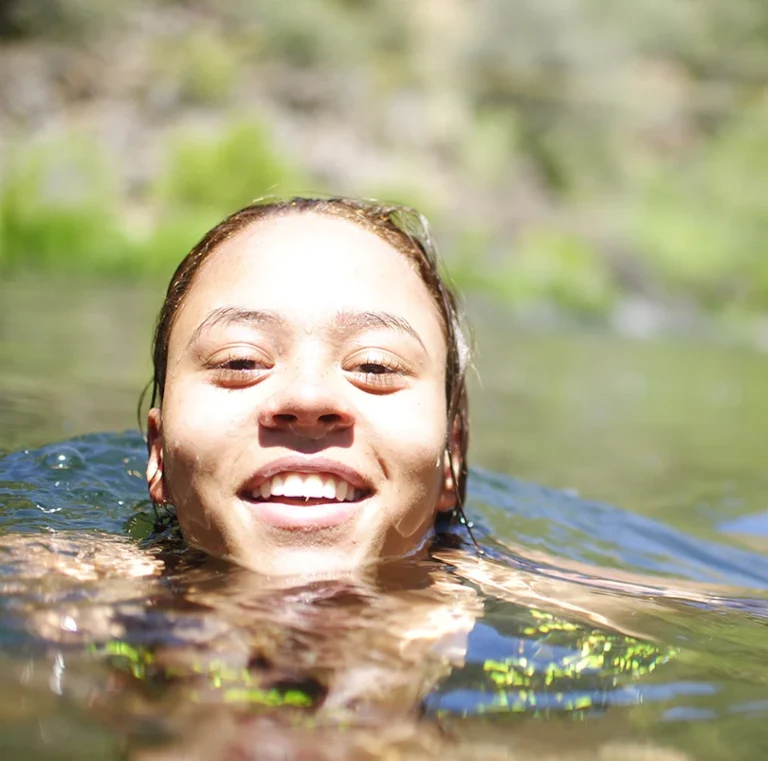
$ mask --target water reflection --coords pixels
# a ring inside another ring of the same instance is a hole
[[[605,628],[554,602],[555,612],[489,599],[448,565],[432,560],[391,563],[358,577],[288,588],[253,573],[186,552],[139,547],[119,536],[61,533],[46,537],[12,534],[3,539],[4,571],[10,582],[4,589],[3,628],[18,635],[5,643],[5,676],[24,687],[28,716],[44,716],[52,710],[51,692],[73,711],[108,728],[131,758],[472,758],[478,747],[463,740],[454,721],[478,714],[547,716],[640,704],[649,700],[638,680],[677,655],[675,649]],[[486,746],[484,758],[507,758],[504,742]],[[442,723],[453,720],[455,729],[448,735]],[[327,749],[315,750],[312,741],[329,743]]]
[[[759,518],[768,484],[761,437],[768,411],[766,358],[725,347],[624,342],[604,335],[516,334],[499,314],[479,311],[480,385],[475,387],[470,511],[489,556],[481,562],[465,549],[444,548],[418,563],[394,564],[377,576],[288,588],[146,539],[155,524],[142,479],[146,451],[139,433],[76,434],[133,427],[137,396],[147,376],[153,300],[141,287],[0,283],[0,451],[0,579],[0,678],[13,687],[0,702],[0,753],[3,757],[179,759],[392,758],[751,759],[764,742],[768,568]]]
[[[162,290],[128,285],[64,281],[42,283],[33,278],[0,283],[0,451],[38,445],[80,433],[103,430],[120,430],[135,425],[135,410],[140,390],[149,378],[149,344],[154,313]]]
[[[98,434],[0,458],[1,678],[20,689],[23,709],[0,704],[0,745],[42,758],[58,758],[34,731],[24,740],[15,727],[37,723],[56,739],[56,752],[75,752],[75,743],[96,744],[105,759],[122,752],[135,759],[233,758],[507,758],[513,736],[518,755],[553,746],[550,720],[579,719],[580,729],[567,730],[557,758],[580,758],[574,747],[609,758],[631,757],[636,736],[654,741],[653,758],[676,757],[656,747],[676,746],[710,758],[692,720],[706,715],[722,729],[766,714],[761,703],[768,659],[764,634],[768,604],[753,592],[719,597],[701,587],[648,576],[639,584],[637,569],[684,552],[704,565],[717,559],[716,548],[643,518],[646,537],[657,531],[656,545],[639,551],[632,540],[611,545],[623,570],[608,571],[581,561],[578,537],[584,523],[607,527],[604,537],[634,535],[639,516],[478,470],[472,473],[470,509],[489,556],[484,559],[461,547],[437,546],[429,559],[382,565],[375,573],[311,584],[281,583],[204,557],[174,542],[172,530],[162,542],[151,538],[154,521],[138,472],[145,446],[137,434]],[[540,554],[529,524],[537,516],[559,528],[560,554]],[[758,558],[728,547],[732,564],[721,573],[733,585],[752,563],[750,581],[760,580]],[[517,539],[531,538],[516,548],[490,530],[501,515],[518,527]]]

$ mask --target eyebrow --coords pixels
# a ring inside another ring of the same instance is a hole
[[[354,311],[344,310],[337,313],[336,324],[341,328],[349,332],[371,329],[383,329],[394,330],[409,335],[415,339],[426,352],[426,348],[419,334],[405,318],[384,311]]]
[[[426,347],[418,333],[405,318],[383,311],[364,311],[342,310],[337,313],[334,321],[336,326],[346,332],[358,332],[369,329],[381,329],[394,330],[409,335],[417,341],[427,354]],[[214,327],[241,324],[256,326],[265,325],[283,325],[287,320],[277,312],[266,310],[252,310],[239,307],[221,307],[211,311],[194,331],[188,343],[189,347],[199,338],[202,333]]]
[[[188,346],[192,345],[200,336],[204,332],[216,326],[238,324],[255,325],[280,325],[285,321],[277,312],[262,310],[251,310],[238,307],[221,307],[211,311],[195,330],[188,342]]]

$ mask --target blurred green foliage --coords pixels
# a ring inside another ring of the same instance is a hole
[[[84,39],[103,26],[115,20],[115,12],[99,0],[19,0],[4,0],[0,5],[0,39],[21,39],[40,36],[48,38],[68,41]]]
[[[515,256],[501,256],[501,263],[490,262],[486,253],[492,249],[493,243],[488,233],[482,230],[466,230],[450,260],[450,269],[453,277],[462,287],[490,294],[523,310],[529,309],[543,303],[557,306],[584,318],[600,317],[606,315],[620,296],[619,288],[599,251],[581,237],[553,229],[531,227],[517,239]]]
[[[280,155],[263,126],[253,121],[237,121],[225,130],[212,135],[185,131],[172,135],[169,141],[165,166],[158,179],[157,192],[161,207],[171,209],[196,209],[220,216],[248,203],[259,196],[274,194],[287,195],[302,190],[301,173],[289,164],[288,160]]]
[[[669,284],[681,288],[715,307],[725,294],[750,306],[766,308],[768,300],[768,195],[763,191],[768,170],[768,103],[758,101],[731,120],[696,155],[683,158],[657,170],[647,181],[642,202],[637,209],[635,236],[640,248]]]
[[[518,244],[520,252],[513,265],[507,265],[504,273],[508,292],[514,294],[515,300],[520,303],[549,300],[579,314],[588,315],[599,315],[607,312],[617,297],[617,290],[605,261],[594,247],[579,237],[553,230],[532,228],[523,235]]]
[[[0,269],[43,269],[96,274],[168,274],[205,231],[230,212],[261,196],[294,194],[302,190],[301,174],[279,155],[263,126],[252,121],[234,121],[226,131],[209,134],[186,132],[170,136],[165,161],[152,190],[154,217],[146,224],[137,224],[126,215],[125,198],[118,190],[118,174],[103,152],[78,135],[72,134],[36,145],[20,143],[8,153],[4,181],[0,190]]]
[[[113,184],[116,175],[84,139],[70,135],[36,148],[26,147],[9,153],[6,162],[5,180],[0,191],[0,266],[19,268],[39,266],[68,269],[110,270],[119,269],[128,253],[129,243],[119,224],[119,199]]]
[[[36,45],[54,70],[81,48],[97,52],[81,72],[53,71],[48,77],[62,92],[63,110],[81,108],[84,97],[125,104],[157,155],[138,180],[125,181],[127,156],[75,147],[72,136],[26,135],[23,117],[13,141],[2,140],[0,267],[75,267],[99,272],[164,273],[213,222],[256,196],[327,190],[411,202],[431,217],[456,280],[523,308],[546,304],[589,317],[608,315],[629,295],[728,316],[768,312],[768,205],[761,188],[768,164],[768,36],[768,6],[756,0],[646,0],[510,3],[505,0],[297,0],[289,5],[279,0],[127,0],[114,8],[89,0],[11,0],[0,8],[0,43]],[[89,190],[51,198],[50,184],[64,170]],[[102,52],[125,41],[126,68],[108,66]]]
[[[174,95],[178,105],[219,105],[226,102],[232,95],[237,81],[238,67],[242,53],[241,49],[231,41],[223,38],[208,26],[204,26],[185,36],[165,38],[152,50],[150,67],[155,78],[159,78]]]

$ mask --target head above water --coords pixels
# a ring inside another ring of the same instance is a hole
[[[212,554],[273,575],[315,575],[351,570],[382,558],[408,554],[422,545],[438,517],[461,508],[466,490],[468,427],[465,379],[468,351],[455,296],[439,274],[435,249],[425,219],[411,209],[350,200],[297,198],[283,201],[255,203],[232,214],[207,233],[180,264],[171,280],[155,332],[153,402],[148,418],[149,462],[146,476],[153,501],[174,504],[185,539]]]

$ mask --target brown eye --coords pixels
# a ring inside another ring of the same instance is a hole
[[[244,372],[257,369],[257,364],[255,360],[242,358],[244,359],[235,359],[229,360],[217,367],[220,369],[225,369],[233,371]]]
[[[271,366],[265,359],[259,356],[245,355],[241,356],[231,355],[220,359],[214,358],[207,364],[212,375],[215,384],[230,388],[245,387],[251,385],[261,379]]]
[[[365,374],[383,374],[389,372],[395,371],[385,365],[378,363],[369,362],[359,365],[359,371]]]
[[[375,393],[387,393],[404,388],[407,382],[407,378],[411,373],[408,367],[394,356],[386,352],[376,352],[369,354],[363,355],[359,361],[354,358],[347,363],[346,371],[352,382],[363,390]]]

